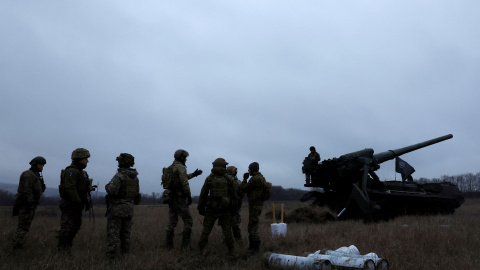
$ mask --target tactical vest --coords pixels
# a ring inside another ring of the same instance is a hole
[[[139,182],[137,178],[136,177],[132,177],[127,173],[122,173],[122,174],[125,178],[125,179],[122,183],[121,189],[119,194],[121,198],[130,199],[134,199],[139,193]]]
[[[71,199],[73,198],[69,198],[67,189],[66,191],[65,188],[65,180],[67,171],[70,169],[73,171],[77,172],[80,176],[76,181],[76,191],[80,199],[86,197],[89,187],[88,175],[84,170],[80,171],[77,167],[73,166],[69,166],[62,170],[61,173],[60,177],[61,179],[59,189],[60,197],[64,199]]]
[[[42,177],[38,173],[31,170],[27,170],[21,174],[19,184],[17,191],[18,194],[22,194],[31,189],[34,193],[39,189],[34,186],[37,185],[43,181]],[[31,182],[24,182],[26,181],[24,180],[29,178],[34,180]],[[29,186],[27,190],[25,190],[25,186]]]
[[[212,208],[225,210],[229,208],[230,206],[229,182],[227,176],[216,175],[211,176],[210,189],[210,204]]]
[[[37,172],[31,170],[27,170],[21,174],[17,191],[15,203],[19,205],[27,203],[32,203],[39,200],[40,197],[43,192],[42,186],[43,182],[42,176]]]
[[[170,181],[168,184],[168,189],[175,192],[171,193],[175,195],[176,196],[181,196],[179,195],[183,194],[183,189],[178,170],[175,171],[174,169],[174,165],[172,165],[168,167],[166,171],[171,173],[169,177],[170,177]]]

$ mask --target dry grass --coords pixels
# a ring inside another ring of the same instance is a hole
[[[57,207],[39,207],[30,232],[25,239],[25,248],[14,253],[10,251],[11,240],[14,234],[17,220],[11,217],[11,207],[0,208],[0,263],[0,269],[187,269],[261,269],[261,255],[233,260],[228,258],[225,245],[221,244],[221,230],[217,225],[210,236],[208,247],[210,254],[204,257],[195,250],[202,227],[202,217],[198,215],[195,205],[191,207],[194,220],[192,239],[192,249],[187,251],[168,251],[164,250],[165,230],[168,219],[168,208],[163,206],[140,206],[135,209],[131,254],[118,260],[115,264],[109,264],[105,257],[106,235],[106,220],[103,216],[105,208],[95,208],[97,214],[95,223],[84,216],[82,228],[74,241],[72,256],[59,255],[56,251],[56,232],[59,228],[59,212]],[[413,217],[401,217],[389,222],[365,224],[359,221],[327,221],[321,224],[307,223],[288,223],[287,238],[272,239],[270,229],[271,219],[263,216],[261,221],[262,251],[298,255],[315,252],[320,249],[336,249],[342,246],[356,245],[362,254],[374,252],[389,261],[392,269],[479,269],[480,233],[478,227],[480,223],[480,200],[470,199],[452,216]],[[248,211],[244,206],[242,226],[244,243],[248,244],[246,231]],[[180,246],[182,225],[180,221],[175,234],[175,247]],[[294,209],[304,207],[305,204],[296,203],[286,205],[286,213],[292,213]],[[237,247],[238,254],[244,255],[246,247]],[[270,210],[271,204],[266,204],[264,214]]]

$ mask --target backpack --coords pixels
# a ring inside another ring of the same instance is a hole
[[[170,167],[163,168],[162,171],[161,183],[164,189],[170,189],[170,185],[171,181],[173,178],[173,170],[172,166],[168,166]]]
[[[272,186],[272,183],[265,180],[262,182],[264,183],[264,187],[262,195],[263,201],[265,201],[269,199],[270,197],[270,190]]]
[[[163,168],[162,173],[161,183],[164,189],[165,189],[162,196],[163,200],[163,204],[168,204],[170,203],[172,199],[171,196],[170,185],[173,178],[173,168],[174,167],[170,166],[165,168]]]

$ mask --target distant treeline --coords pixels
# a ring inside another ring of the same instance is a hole
[[[429,178],[421,178],[414,180],[420,184],[427,183],[449,182],[455,184],[456,184],[463,193],[466,198],[480,198],[480,172],[475,174],[470,173],[453,176],[444,175],[439,178],[427,179]],[[297,201],[307,191],[293,188],[285,189],[280,186],[273,186],[271,189],[271,194],[270,201]],[[141,205],[153,205],[162,203],[162,194],[153,192],[150,194],[142,194]],[[13,206],[15,199],[15,195],[10,192],[0,189],[0,206]],[[59,197],[46,197],[42,196],[40,200],[40,205],[59,205],[60,199]],[[105,198],[102,196],[96,197],[94,192],[92,194],[92,200],[95,205],[105,205]],[[198,202],[198,196],[194,196],[193,200],[194,204]],[[243,201],[247,201],[245,197]]]
[[[420,178],[416,180],[419,183],[428,183],[435,182],[433,183],[445,182],[449,182],[458,186],[461,191],[466,194],[471,194],[480,193],[480,172],[475,174],[471,173],[462,174],[454,176],[443,175],[439,178],[427,179],[429,178]]]
[[[285,189],[280,186],[273,186],[271,189],[271,194],[270,201],[295,201],[300,199],[300,197],[307,191],[292,188]],[[162,203],[162,197],[161,193],[152,192],[151,194],[142,194],[142,199],[140,204],[145,205],[153,205]],[[15,194],[4,190],[0,188],[0,206],[13,206],[15,199]],[[59,205],[60,201],[60,197],[48,197],[42,196],[40,200],[40,205]],[[92,201],[94,205],[104,205],[106,204],[104,196],[95,197],[95,192],[92,192]],[[198,195],[192,198],[194,203],[198,203]],[[246,201],[246,196],[243,200]]]

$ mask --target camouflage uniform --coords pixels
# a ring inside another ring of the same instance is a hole
[[[40,198],[46,187],[45,186],[43,178],[36,166],[32,166],[30,169],[22,173],[19,180],[19,184],[16,196],[14,210],[14,215],[18,215],[18,224],[13,246],[17,248],[23,247],[23,239],[29,230]]]
[[[58,237],[58,244],[57,246],[59,251],[65,251],[69,252],[72,246],[73,240],[76,234],[80,228],[82,223],[82,210],[88,211],[90,206],[87,197],[87,193],[90,192],[90,186],[91,186],[88,174],[84,169],[87,163],[83,164],[78,159],[72,160],[72,164],[61,171],[61,182],[59,186],[59,191],[61,199],[60,205],[59,207],[61,211],[61,226]],[[88,154],[88,158],[90,156],[87,150],[83,148]]]
[[[313,172],[314,168],[314,166],[316,166],[321,159],[319,154],[320,153],[316,152],[315,147],[311,146],[310,149],[311,152],[308,155],[304,162],[304,172],[306,176],[306,183],[309,184],[310,184],[311,180],[311,176]]]
[[[249,249],[254,253],[258,253],[261,241],[260,236],[258,231],[259,227],[259,220],[263,207],[263,202],[264,182],[266,181],[262,174],[258,170],[258,162],[257,165],[256,171],[251,169],[253,162],[249,167],[250,174],[252,176],[247,183],[246,179],[248,179],[244,177],[241,187],[242,191],[246,193],[248,198],[249,208],[249,217],[248,228],[250,245]]]
[[[235,176],[234,180],[235,184],[235,188],[237,193],[237,199],[238,197],[237,204],[237,210],[232,216],[232,230],[234,237],[236,241],[242,241],[242,236],[240,227],[241,221],[241,213],[240,215],[242,203],[245,193],[242,191],[241,186],[242,181],[241,181]]]
[[[235,192],[234,180],[226,172],[226,163],[224,159],[219,158],[213,163],[214,165],[212,172],[206,179],[201,191],[199,199],[198,208],[200,214],[205,216],[203,224],[203,228],[199,243],[200,250],[203,250],[208,241],[208,237],[217,219],[218,219],[222,227],[222,231],[225,236],[225,240],[230,254],[233,254],[234,244],[234,240],[231,228],[232,220],[232,212],[236,211],[237,198]]]
[[[233,166],[229,166],[227,169],[227,173],[233,178],[234,182],[234,187],[236,192],[237,200],[237,204],[236,202],[237,209],[232,215],[231,222],[232,232],[236,242],[242,245],[242,237],[240,225],[241,225],[241,209],[243,201],[243,198],[246,194],[242,191],[241,186],[242,181],[237,178],[237,168]],[[222,237],[225,242],[225,236],[222,231],[223,236]],[[221,227],[221,223],[219,220],[219,224]]]
[[[107,256],[111,258],[115,257],[117,248],[119,241],[121,244],[121,250],[123,254],[130,252],[130,238],[134,205],[138,205],[141,199],[139,188],[138,172],[132,168],[119,168],[118,171],[109,183],[104,187],[108,194],[107,197],[108,204],[107,215]]]
[[[320,156],[318,152],[311,152],[310,154],[309,152],[308,158],[318,163],[320,160]]]
[[[193,224],[193,220],[190,212],[189,207],[186,202],[187,198],[191,198],[191,193],[189,185],[188,180],[194,177],[193,173],[187,175],[186,166],[179,161],[175,160],[171,166],[173,169],[173,177],[171,185],[171,194],[172,200],[169,204],[169,222],[167,226],[167,233],[173,235],[174,230],[177,225],[178,221],[178,216],[180,216],[184,222],[183,235],[184,239],[183,243],[190,242],[190,238],[191,230]]]

